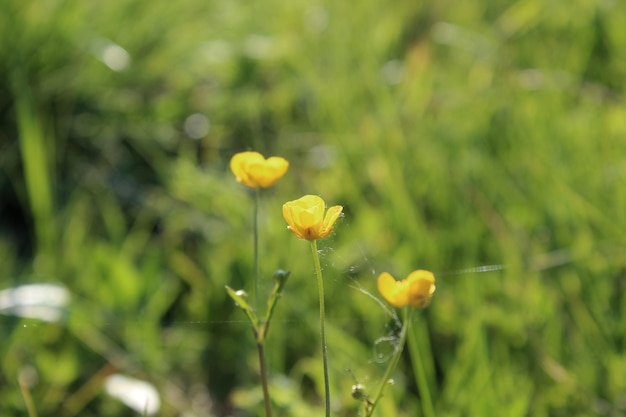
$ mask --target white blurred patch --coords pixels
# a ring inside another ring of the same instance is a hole
[[[131,64],[131,56],[123,47],[107,39],[102,38],[98,38],[93,41],[91,47],[92,51],[96,57],[111,69],[118,72],[125,70]]]
[[[305,12],[304,19],[304,23],[305,27],[309,32],[316,33],[320,33],[326,30],[328,23],[329,19],[327,10],[320,6],[312,6]]]
[[[184,131],[190,138],[195,139],[201,139],[207,135],[210,129],[210,124],[209,120],[205,115],[198,113],[194,113],[186,118],[184,122]]]
[[[38,384],[39,380],[39,375],[36,369],[33,366],[27,365],[19,368],[18,378],[19,382],[25,386],[29,388],[33,388]]]
[[[107,378],[104,385],[106,392],[111,396],[119,400],[130,408],[141,414],[152,415],[156,414],[160,408],[160,397],[155,387],[150,383],[119,374],[114,374]]]
[[[334,148],[330,146],[326,145],[319,145],[310,149],[309,156],[309,160],[312,165],[320,169],[327,168],[332,165],[336,158],[336,153]]]
[[[70,292],[63,286],[55,284],[28,284],[0,291],[0,314],[11,315],[20,317],[37,319],[48,322],[55,322],[60,320],[63,316],[65,307],[69,304],[70,298]]]
[[[234,54],[233,48],[230,43],[224,40],[212,40],[214,41],[207,42],[201,46],[201,52],[202,54],[208,62],[217,64],[228,61]]]
[[[105,64],[110,68],[115,71],[121,71],[125,69],[129,66],[130,62],[130,56],[127,51],[118,45],[112,44],[107,46],[104,50],[102,54],[102,59]]]
[[[522,88],[529,90],[546,90],[544,89],[561,90],[571,88],[574,83],[572,77],[567,74],[567,73],[559,71],[551,71],[530,68],[518,72],[517,77]]]
[[[401,60],[391,60],[385,63],[381,69],[381,76],[386,83],[390,85],[397,85],[402,81],[404,73],[404,66]]]
[[[438,22],[433,27],[431,31],[432,38],[435,42],[463,49],[482,57],[492,55],[495,47],[493,39],[487,37],[477,32],[446,22]]]
[[[244,54],[250,58],[260,60],[271,58],[275,56],[277,51],[275,40],[272,37],[254,34],[247,37],[244,44]]]

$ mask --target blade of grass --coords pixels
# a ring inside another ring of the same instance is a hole
[[[29,202],[34,221],[38,252],[50,254],[54,245],[53,199],[52,195],[51,172],[49,168],[45,134],[41,119],[38,115],[32,94],[22,75],[16,70],[12,75],[12,83],[15,100],[15,106],[25,183]]]

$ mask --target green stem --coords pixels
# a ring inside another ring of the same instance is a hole
[[[404,317],[403,324],[400,335],[400,339],[395,349],[394,355],[390,361],[386,369],[375,396],[369,407],[367,408],[366,417],[372,416],[374,410],[382,396],[391,374],[396,367],[401,356],[406,340],[408,329],[410,326],[411,316],[409,312],[410,307],[406,307],[404,311]]]
[[[258,230],[259,220],[258,221],[259,213],[260,188],[256,186],[254,195],[253,228],[254,286],[254,310],[258,311],[259,305],[259,285],[260,277],[259,254],[259,234]],[[264,346],[264,340],[269,322],[263,324],[262,329],[255,328],[254,330],[257,341],[257,346],[259,361],[260,375],[263,393],[266,417],[272,417],[271,403],[270,398],[268,384],[267,370]]]
[[[324,322],[325,318],[324,297],[323,278],[317,248],[316,240],[311,240],[311,249],[314,261],[319,289],[320,319],[320,334],[322,347],[324,379],[325,397],[325,416],[330,417],[330,403],[329,380],[328,372],[327,351]]]
[[[259,251],[258,214],[259,210],[260,190],[258,186],[255,189],[254,205],[253,222],[253,235],[254,257],[254,309],[257,310],[258,309],[259,289],[260,271],[259,266]]]
[[[428,381],[424,364],[424,359],[420,353],[419,348],[420,344],[415,331],[417,329],[412,329],[409,333],[409,339],[408,343],[410,355],[416,380],[418,391],[421,399],[422,409],[424,417],[435,417],[436,415],[433,404]]]
[[[18,381],[22,394],[24,401],[26,405],[29,417],[37,417],[37,414],[35,406],[31,396],[26,383],[22,377],[18,377]]]
[[[266,417],[272,417],[271,405],[269,391],[267,377],[267,370],[264,350],[264,346],[263,342],[257,342],[258,353],[259,357],[260,370],[260,374],[265,406],[265,411]]]

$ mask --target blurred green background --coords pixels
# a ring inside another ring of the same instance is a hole
[[[252,195],[229,173],[228,162],[233,153],[249,149],[286,158],[291,164],[289,174],[261,195],[261,291],[270,292],[273,272],[280,267],[292,272],[270,332],[267,349],[276,416],[321,416],[323,387],[317,316],[317,289],[308,245],[287,232],[280,205],[306,194],[320,194],[329,205],[343,204],[345,213],[331,237],[321,242],[325,279],[333,416],[357,416],[360,405],[349,396],[354,377],[373,391],[383,371],[389,344],[377,340],[394,332],[384,311],[359,289],[375,292],[375,278],[385,270],[402,279],[413,269],[432,269],[438,278],[436,296],[413,330],[422,361],[405,353],[377,416],[420,416],[422,409],[413,368],[424,366],[438,416],[626,416],[626,302],[626,99],[626,2],[612,0],[424,1],[334,1],[220,0],[153,1],[3,0],[0,4],[0,291],[31,283],[61,284],[72,295],[61,319],[45,321],[24,317],[9,309],[0,312],[0,415],[27,416],[20,380],[40,416],[129,416],[138,414],[107,393],[103,386],[109,374],[119,373],[154,384],[161,398],[160,416],[263,416],[255,347],[246,319],[227,296],[223,286],[252,289]],[[474,267],[500,265],[489,273]]]

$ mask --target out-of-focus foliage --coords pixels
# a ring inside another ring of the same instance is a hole
[[[377,385],[390,345],[378,339],[393,333],[384,311],[362,291],[375,292],[375,276],[384,270],[401,277],[418,267],[436,271],[437,294],[414,328],[413,343],[377,413],[381,416],[414,416],[422,413],[412,366],[424,366],[439,416],[490,415],[525,416],[622,415],[626,413],[625,309],[626,265],[626,108],[623,83],[626,71],[626,5],[618,0],[454,2],[349,2],[192,0],[184,2],[117,0],[111,2],[4,0],[0,12],[0,290],[41,282],[63,285],[72,294],[62,319],[50,322],[8,314],[0,316],[0,411],[3,416],[24,416],[27,409],[17,380],[29,390],[39,416],[122,416],[136,413],[104,392],[106,377],[118,372],[153,383],[161,396],[160,416],[263,415],[251,329],[223,289],[252,286],[252,199],[227,169],[233,153],[250,149],[290,160],[289,174],[261,195],[262,290],[269,293],[273,271],[280,268],[292,271],[266,344],[277,416],[306,416],[321,412],[322,374],[317,332],[317,291],[306,244],[290,235],[280,213],[282,204],[306,194],[320,194],[329,205],[343,204],[345,215],[322,245],[334,415],[355,415],[360,405],[350,397],[351,370],[364,385]],[[470,268],[490,264],[505,266],[494,273]]]

